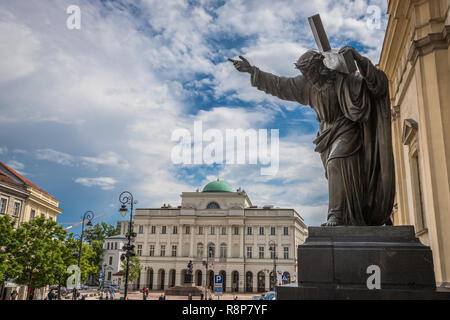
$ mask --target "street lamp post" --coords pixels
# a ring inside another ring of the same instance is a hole
[[[94,217],[94,213],[91,211],[86,211],[83,216],[82,221],[82,229],[80,239],[79,249],[78,260],[78,267],[80,268],[81,254],[82,256],[82,245],[84,229],[84,223],[87,219],[88,221],[86,225],[89,227],[93,226],[92,225],[92,222],[91,222]],[[80,273],[81,273],[81,269],[80,269]]]
[[[102,289],[104,290],[105,281],[106,273],[106,268],[107,264],[105,262],[103,265],[103,278]]]
[[[212,248],[210,245],[207,249],[206,266],[205,284],[205,300],[207,300],[207,292],[209,276],[208,270],[209,260],[209,256],[212,255]]]
[[[126,249],[126,271],[125,280],[124,301],[127,297],[128,286],[129,268],[129,263],[130,257],[134,255],[133,248],[135,247],[131,245],[132,229],[133,207],[133,205],[137,203],[133,200],[133,196],[129,191],[124,191],[119,195],[119,200],[122,204],[119,211],[124,218],[126,215],[128,210],[126,206],[127,204],[130,205],[130,217],[129,228],[127,236],[128,242]]]
[[[277,260],[276,251],[276,243],[272,240],[270,241],[269,242],[270,249],[272,252],[273,260],[274,264],[273,271],[273,282],[272,287],[273,285],[273,290],[275,290],[276,281],[277,277],[276,272],[276,258]],[[270,273],[269,276],[270,278]]]

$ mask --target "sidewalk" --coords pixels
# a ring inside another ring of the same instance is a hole
[[[213,300],[233,300],[236,295],[239,300],[249,300],[253,296],[258,295],[258,293],[240,293],[234,294],[228,293],[224,293],[223,296],[218,297],[213,295]],[[130,291],[127,295],[129,300],[143,300],[142,292],[136,291]],[[161,295],[164,291],[153,291],[148,294],[147,300],[158,300]],[[188,300],[188,296],[166,296],[166,300]],[[124,295],[122,293],[116,293],[114,300],[119,300]],[[86,300],[99,300],[99,296],[94,297],[87,297]],[[191,300],[200,300],[200,296],[193,296]]]

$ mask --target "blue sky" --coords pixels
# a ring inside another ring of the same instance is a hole
[[[166,203],[179,206],[181,191],[193,191],[219,176],[236,188],[244,188],[254,204],[296,208],[308,225],[317,225],[325,220],[327,208],[327,185],[319,155],[314,153],[312,141],[318,128],[314,113],[307,107],[279,100],[258,91],[250,85],[249,75],[236,72],[226,58],[243,55],[262,70],[285,76],[296,76],[293,64],[303,52],[315,46],[307,20],[308,16],[320,13],[333,48],[338,48],[350,43],[377,64],[387,22],[385,0],[247,1],[189,1],[113,0],[95,1],[69,0],[47,1],[0,1],[0,160],[8,164],[57,198],[64,212],[57,220],[62,223],[78,222],[85,211],[92,210],[97,214],[111,213],[97,220],[114,223],[118,220],[119,194],[124,190],[130,190],[139,202],[137,207],[159,207]],[[176,128],[185,128],[192,131],[194,121],[202,120],[204,128],[231,129],[280,129],[280,167],[276,176],[262,176],[258,165],[174,165],[170,157],[172,148],[171,135]],[[81,8],[81,30],[70,30],[66,27],[67,7],[73,4]],[[376,6],[381,12],[380,28],[369,28],[367,22],[373,15],[368,6]]]

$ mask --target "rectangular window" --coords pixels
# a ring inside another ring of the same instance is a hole
[[[108,281],[111,281],[111,277],[112,273],[110,272],[108,272]]]
[[[289,259],[289,249],[288,247],[284,247],[284,259]]]
[[[226,253],[227,248],[226,245],[221,245],[220,250],[220,258],[226,258],[227,252]]]
[[[252,257],[252,247],[247,247],[247,258],[251,259]]]
[[[239,235],[239,227],[234,227],[234,235]]]
[[[264,247],[259,247],[259,258],[262,259],[264,258]]]
[[[226,235],[226,227],[222,227],[222,235]]]
[[[140,234],[143,234],[143,227],[144,226],[140,225],[138,231],[139,229],[138,233]]]
[[[198,232],[199,235],[203,235],[203,227],[199,227]]]
[[[161,247],[160,256],[164,257],[165,255],[165,245],[161,245]]]
[[[107,250],[110,250],[110,243],[108,241],[107,246]]]
[[[0,213],[4,214],[6,213],[7,205],[7,199],[5,198],[1,198],[0,209]]]
[[[115,246],[115,250],[119,249],[118,248],[118,243],[116,241]]]
[[[40,216],[44,218],[45,218],[45,214],[43,213],[42,212]]]
[[[15,202],[14,204],[14,208],[13,215],[17,217],[18,215],[19,217],[20,209],[20,202]]]
[[[190,234],[190,227],[188,226],[187,225],[185,230],[186,232],[184,233],[189,234]]]
[[[155,250],[155,245],[150,245],[149,252],[149,256],[154,256]]]
[[[177,247],[178,246],[174,245],[172,247],[172,256],[175,257],[177,256]]]
[[[252,235],[252,227],[248,227],[247,229],[247,233],[248,235]]]
[[[35,210],[31,210],[30,216],[30,220],[33,220],[34,219],[36,214]]]
[[[140,256],[142,255],[142,245],[138,245],[137,248],[137,255]]]
[[[275,229],[276,231],[275,227],[271,227],[271,235],[275,235]]]
[[[162,234],[166,234],[166,226],[162,226]]]
[[[210,230],[210,234],[213,235],[215,234],[215,228],[213,225]]]
[[[289,228],[288,227],[284,227],[284,235],[288,235],[288,232]]]
[[[151,226],[151,234],[155,234],[156,232],[156,226]]]
[[[109,258],[109,265],[112,265],[113,259],[113,258],[111,255]]]
[[[264,227],[260,227],[259,229],[259,233],[260,235],[264,235]]]
[[[177,226],[173,226],[173,234],[177,234],[178,233],[178,229]]]

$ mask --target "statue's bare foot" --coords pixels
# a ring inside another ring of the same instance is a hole
[[[330,216],[329,217],[327,222],[322,224],[321,226],[337,226],[342,225],[342,224],[336,216],[332,215]]]

